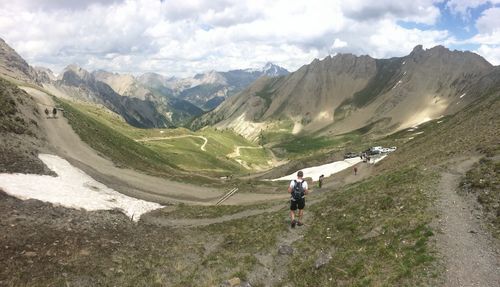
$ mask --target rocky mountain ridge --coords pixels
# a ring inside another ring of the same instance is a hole
[[[47,76],[44,71],[31,67],[23,58],[2,39],[0,37],[0,74],[17,81],[22,81],[34,84],[40,84]]]
[[[259,78],[263,76],[274,77],[278,77],[290,74],[287,70],[277,65],[268,62],[265,66],[259,69],[244,69],[232,70],[225,72],[211,71],[204,73],[199,73],[192,77],[184,78],[166,77],[162,75],[154,73],[145,74],[138,77],[138,81],[148,88],[186,100],[205,110],[211,110],[217,106],[226,99],[238,93]]]
[[[274,128],[277,122],[290,122],[293,126],[290,133],[342,134],[368,126],[373,132],[386,133],[416,125],[425,121],[458,111],[473,100],[471,87],[482,78],[493,71],[493,66],[478,55],[470,52],[451,51],[440,45],[426,50],[419,44],[408,56],[385,59],[375,59],[368,56],[355,56],[351,54],[339,54],[335,56],[329,56],[321,60],[317,59],[285,77],[262,79],[254,83],[238,95],[228,100],[216,109],[193,122],[192,128],[197,128],[207,125],[215,125],[222,128],[231,128],[248,138],[255,139],[261,131]]]

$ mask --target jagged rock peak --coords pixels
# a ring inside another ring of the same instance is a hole
[[[90,77],[91,74],[86,70],[76,64],[70,64],[64,69],[63,74],[64,74],[69,71],[73,72],[74,73],[81,78],[86,78]]]
[[[423,49],[423,45],[420,44],[420,45],[415,46],[412,51],[411,53],[417,53],[425,51]]]

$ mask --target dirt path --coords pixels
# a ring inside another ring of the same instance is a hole
[[[450,169],[443,172],[438,189],[437,209],[441,212],[438,227],[443,232],[437,235],[437,245],[444,258],[444,262],[446,267],[445,282],[444,286],[479,286],[483,287],[500,285],[500,262],[499,255],[495,249],[499,247],[488,231],[482,229],[480,221],[474,216],[472,205],[463,197],[456,193],[460,179],[478,158],[472,158],[453,165]]]
[[[180,138],[192,137],[204,139],[204,143],[200,146],[200,148],[202,151],[206,151],[206,148],[205,148],[208,141],[208,139],[207,138],[203,136],[191,135],[180,135],[180,136],[160,137],[152,137],[134,140],[137,142],[157,141],[173,139]]]
[[[286,203],[282,203],[265,209],[259,209],[247,210],[240,212],[228,215],[224,215],[219,217],[211,218],[185,219],[170,219],[162,217],[156,216],[150,216],[146,215],[141,218],[144,222],[148,224],[152,224],[160,226],[179,227],[192,227],[205,226],[213,224],[222,223],[228,221],[245,218],[251,216],[278,211],[287,207]]]
[[[252,169],[245,161],[235,158],[241,156],[240,150],[243,149],[263,149],[262,145],[258,147],[252,146],[236,146],[233,152],[227,155],[228,158],[232,158],[246,169],[250,170]],[[283,160],[278,160],[274,153],[273,153],[271,149],[266,150],[270,153],[272,157],[270,161],[268,161],[268,166],[261,168],[264,170],[269,170],[269,168],[273,168],[284,164],[288,162],[289,161]],[[255,175],[245,176],[239,178],[245,179],[249,179],[258,176],[258,174]]]
[[[242,148],[245,149],[262,149],[263,147],[245,146],[236,146],[234,152],[232,153],[227,155],[227,157],[232,158],[241,156],[240,151]]]
[[[161,178],[151,176],[129,169],[116,167],[110,160],[103,157],[81,140],[63,116],[59,114],[57,119],[43,119],[39,124],[44,131],[51,147],[51,152],[64,158],[77,167],[81,169],[98,181],[126,195],[163,204],[175,202],[181,202],[192,204],[212,205],[227,191],[171,181]],[[284,198],[283,195],[264,194],[236,193],[227,204],[243,204]],[[46,106],[55,106],[53,100],[46,94],[38,90],[26,87],[21,87],[33,96],[39,105],[39,110],[42,115]]]

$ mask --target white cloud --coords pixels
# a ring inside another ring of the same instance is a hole
[[[439,8],[433,5],[436,1],[432,0],[395,1],[391,0],[367,1],[361,0],[342,1],[342,7],[348,17],[352,18],[358,21],[363,21],[380,20],[381,18],[388,19],[388,18],[427,24],[434,24],[440,15]]]
[[[341,40],[337,38],[336,38],[333,43],[331,48],[334,50],[339,48],[343,48],[348,46],[347,42]]]
[[[495,7],[497,8],[491,8],[484,11],[483,12],[476,22],[476,27],[481,34],[494,33],[498,33],[500,30],[500,7]]]
[[[483,56],[489,62],[494,65],[500,65],[500,45],[481,45],[475,52]]]
[[[423,44],[427,47],[448,42],[453,39],[447,31],[410,29],[400,28],[397,21],[408,21],[432,25],[441,16],[434,0],[392,1],[353,1],[328,0],[292,1],[280,0],[274,1],[184,0],[180,1],[126,0],[121,1],[97,0],[86,2],[91,4],[70,4],[76,1],[20,0],[7,5],[0,5],[0,35],[33,65],[47,66],[56,71],[71,63],[83,65],[87,70],[100,69],[129,73],[158,72],[168,75],[186,76],[208,70],[225,70],[250,67],[255,68],[271,61],[293,70],[317,58],[322,58],[331,53],[346,52],[382,57],[407,55],[416,44]]]
[[[471,10],[479,7],[483,5],[488,4],[492,5],[500,3],[500,0],[451,0],[446,3],[446,7],[454,14],[462,16],[465,20],[469,19],[471,16]]]

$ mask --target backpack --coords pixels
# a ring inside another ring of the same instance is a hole
[[[295,182],[292,192],[292,196],[293,200],[300,200],[305,194],[304,189],[302,185],[304,181],[299,182],[296,180],[294,180],[294,184]]]

